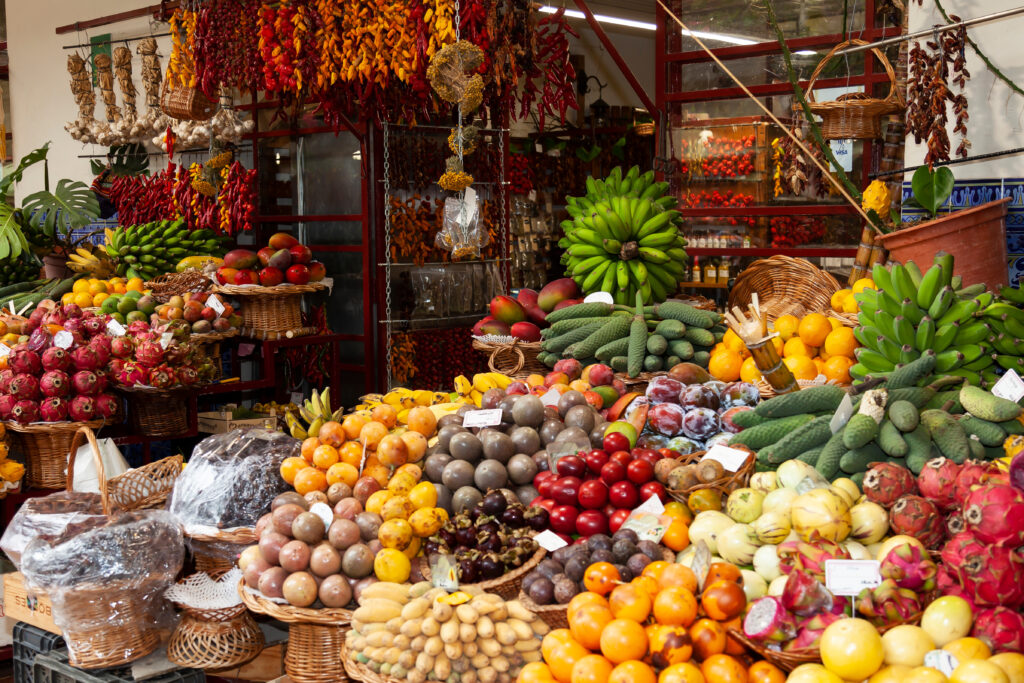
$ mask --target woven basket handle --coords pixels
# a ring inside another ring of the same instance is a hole
[[[98,443],[92,430],[86,426],[82,426],[76,432],[72,441],[68,461],[66,483],[66,491],[71,492],[73,488],[74,464],[78,448],[87,440],[92,449],[94,461],[97,471],[98,483],[100,492],[102,508],[105,515],[111,515],[111,504],[109,499],[108,484]]]
[[[514,339],[510,347],[503,347],[499,346],[492,351],[488,361],[488,366],[492,372],[498,372],[509,375],[514,375],[520,371],[525,365],[525,357],[523,352],[518,346],[518,340]],[[508,371],[498,370],[495,364],[495,360],[498,354],[510,349],[516,354],[517,359],[512,370]]]
[[[860,46],[869,45],[868,41],[853,39],[839,43],[833,47],[819,63],[812,74],[807,86],[804,90],[807,95],[807,100],[811,103],[815,102],[813,90],[814,84],[824,68],[831,60],[839,50],[852,45]],[[882,51],[876,47],[871,50],[883,65],[890,80],[890,89],[883,101],[897,103],[902,107],[906,105],[902,93],[897,91],[895,72],[890,62]]]

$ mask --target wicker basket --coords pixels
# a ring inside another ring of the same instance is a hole
[[[108,495],[112,505],[122,510],[130,510],[162,508],[182,469],[183,459],[181,455],[171,456],[125,472],[106,481],[100,450],[93,431],[87,426],[83,425],[74,433],[67,465],[67,490],[73,490],[74,463],[76,454],[80,446],[87,441],[93,453],[101,494]]]
[[[401,679],[397,679],[374,672],[371,668],[353,659],[346,645],[343,641],[341,652],[341,656],[345,673],[350,680],[365,683],[401,683]]]
[[[567,604],[538,605],[532,601],[525,592],[520,591],[518,598],[521,603],[530,611],[536,614],[547,624],[553,629],[564,628],[568,628],[567,608]]]
[[[74,436],[82,426],[98,430],[104,423],[103,419],[82,423],[69,422],[39,423],[24,425],[14,422],[4,422],[11,441],[11,450],[22,455],[26,465],[25,485],[30,488],[53,489],[64,489],[67,482],[68,456]]]
[[[742,632],[736,629],[728,629],[728,633],[731,637],[762,658],[784,671],[788,672],[805,663],[821,663],[820,651],[816,648],[786,652],[766,648],[745,637]]]
[[[258,332],[285,333],[303,329],[301,303],[303,294],[321,291],[327,287],[320,283],[311,283],[304,285],[281,285],[270,287],[255,285],[215,285],[212,291],[242,298],[246,327]]]
[[[146,289],[151,290],[151,296],[159,302],[165,303],[175,296],[182,296],[188,292],[197,293],[207,291],[211,286],[211,281],[205,274],[195,269],[188,269],[183,272],[167,273],[159,276],[145,283]]]
[[[711,489],[716,490],[723,498],[736,489],[746,487],[755,469],[756,458],[754,451],[742,445],[728,446],[737,450],[747,451],[749,455],[743,466],[736,472],[726,472],[724,476],[716,480],[685,489],[667,489],[668,493],[676,500],[686,505],[690,494],[698,490]],[[702,459],[707,451],[697,451],[677,458],[682,465],[696,464]]]
[[[198,609],[182,606],[183,614],[167,645],[167,658],[181,667],[218,670],[238,667],[253,659],[264,649],[265,641],[262,633],[243,603],[234,607],[214,610]]]
[[[497,594],[507,600],[515,599],[519,595],[523,577],[538,565],[546,554],[544,548],[538,548],[536,552],[521,566],[504,574],[498,578],[473,584],[467,584],[485,592]],[[420,557],[420,570],[424,580],[429,581],[431,574],[427,557]]]
[[[192,87],[178,87],[172,90],[168,86],[168,79],[164,78],[162,86],[160,104],[161,110],[170,118],[181,120],[204,121],[213,117],[218,107],[217,101],[209,99],[200,89]]]
[[[634,130],[637,136],[650,136],[654,134],[655,130],[655,124],[652,122],[647,122],[645,123],[639,123],[635,125]]]
[[[237,550],[237,555],[248,546],[255,544],[257,539],[254,528],[242,527],[237,529],[217,531],[213,534],[185,534],[192,552],[196,570],[203,572],[216,579],[232,569],[237,562],[234,557],[228,558],[229,549]]]
[[[864,93],[850,93],[842,95],[833,101],[819,103],[814,100],[814,84],[824,68],[840,49],[853,45],[869,45],[866,41],[854,39],[837,44],[820,62],[813,73],[805,90],[811,111],[822,118],[821,131],[824,139],[872,139],[881,138],[881,117],[902,111],[906,105],[897,87],[894,69],[882,51],[876,48],[871,50],[885,69],[890,81],[890,90],[884,99],[879,99]]]
[[[728,305],[730,309],[737,306],[745,310],[752,299],[753,293],[757,292],[761,310],[770,322],[787,313],[800,317],[810,312],[831,311],[830,298],[841,287],[834,277],[805,260],[786,256],[774,256],[756,261],[738,275],[730,292]]]
[[[531,374],[546,374],[550,369],[536,358],[541,350],[541,342],[525,342],[515,339],[508,343],[487,342],[474,338],[472,345],[474,349],[488,356],[488,366],[491,371],[498,372],[511,377],[525,377]]]
[[[189,423],[188,416],[188,403],[185,399],[193,390],[189,387],[178,387],[166,389],[139,386],[121,387],[116,389],[128,398],[129,420],[135,432],[146,436],[165,437],[178,437],[188,432]]]

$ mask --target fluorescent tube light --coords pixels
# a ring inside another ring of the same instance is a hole
[[[755,45],[757,41],[739,37],[722,34],[696,31],[681,31],[682,35],[687,36],[739,45]],[[600,14],[594,14],[594,18],[599,22],[651,31],[657,30],[656,24]],[[567,9],[564,13],[567,18],[585,19],[585,15],[581,11]],[[539,12],[551,14],[558,12],[560,8],[544,5],[539,8]]]
[[[813,50],[800,50],[794,52],[793,55],[804,56],[810,56],[818,54]]]

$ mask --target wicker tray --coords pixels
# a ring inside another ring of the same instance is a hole
[[[298,607],[276,603],[260,595],[254,594],[247,589],[243,581],[239,582],[238,591],[243,603],[252,612],[266,615],[283,622],[291,624],[303,623],[325,626],[348,626],[352,618],[353,610],[341,608],[326,608],[318,609]]]
[[[151,291],[153,298],[162,303],[166,303],[174,296],[181,296],[189,292],[195,293],[207,291],[211,285],[210,279],[197,269],[189,269],[180,273],[166,273],[146,282],[145,287]]]
[[[507,600],[515,599],[519,594],[523,577],[540,563],[547,552],[542,548],[538,548],[536,552],[522,565],[516,569],[508,572],[498,578],[473,584],[466,584],[486,592],[497,594]],[[420,557],[420,570],[424,580],[429,581],[431,575],[428,557]]]
[[[65,489],[67,478],[68,456],[74,436],[82,426],[97,430],[104,425],[103,419],[81,423],[72,422],[38,423],[24,425],[11,421],[4,422],[11,441],[12,451],[19,453],[23,456],[26,464],[25,486],[32,488],[53,489]]]
[[[241,331],[237,328],[233,328],[225,332],[215,332],[190,335],[190,341],[201,344],[211,344],[219,342],[223,340],[237,336]]]
[[[231,570],[237,562],[233,559],[229,559],[224,556],[224,545],[236,546],[239,553],[246,547],[258,542],[254,528],[241,527],[236,529],[219,531],[213,534],[185,534],[192,552],[196,570],[206,573],[212,577],[216,578]]]
[[[159,389],[145,386],[117,387],[115,390],[125,395],[128,400],[129,421],[136,432],[148,436],[178,437],[186,433],[189,425],[187,395],[198,390],[198,384],[188,387],[182,386],[166,389]]]
[[[564,628],[568,628],[567,608],[568,604],[538,605],[533,602],[525,592],[520,591],[518,595],[518,599],[527,609],[536,614],[553,629]]]
[[[344,668],[345,673],[350,680],[366,683],[401,683],[401,679],[397,679],[374,672],[371,668],[359,662],[352,659],[346,644],[343,641],[341,649],[341,658]]]
[[[748,452],[749,456],[742,467],[737,472],[726,472],[725,476],[711,482],[704,483],[687,489],[665,489],[673,498],[685,505],[690,494],[698,490],[713,489],[717,491],[724,497],[736,489],[746,487],[755,469],[756,459],[754,451],[742,445],[737,445],[728,447]],[[695,464],[705,455],[706,451],[697,451],[677,458],[682,465]]]
[[[519,377],[524,378],[531,374],[546,375],[550,369],[536,358],[541,350],[541,342],[525,342],[515,339],[508,343],[487,342],[474,338],[472,345],[474,349],[488,356],[488,366],[491,371],[498,372],[513,377]]]
[[[246,326],[258,333],[265,332],[286,332],[303,329],[301,305],[302,295],[326,289],[326,285],[317,282],[304,285],[281,285],[270,287],[255,285],[215,285],[212,291],[243,298],[244,314]]]
[[[738,306],[745,311],[752,298],[753,293],[757,292],[761,309],[770,322],[785,314],[791,314],[799,317],[812,312],[831,312],[830,296],[840,289],[840,285],[833,276],[805,260],[786,256],[774,256],[767,259],[757,260],[739,274],[729,295],[728,308]]]
[[[67,466],[67,489],[72,491],[73,485],[74,463],[78,449],[85,441],[90,445],[97,471],[101,495],[108,496],[112,507],[127,510],[162,508],[177,478],[182,471],[183,459],[181,455],[171,456],[125,472],[108,480],[106,479],[100,450],[93,431],[87,426],[82,425],[74,434],[70,448]]]
[[[814,648],[784,652],[766,648],[749,639],[740,631],[736,629],[728,629],[728,634],[748,649],[757,654],[762,658],[786,672],[790,672],[800,665],[807,663],[821,663],[820,651]]]

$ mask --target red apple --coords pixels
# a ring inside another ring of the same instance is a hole
[[[612,385],[614,378],[614,371],[608,366],[600,363],[596,363],[587,367],[583,377],[591,386],[595,386]]]
[[[259,280],[261,285],[266,286],[274,286],[282,284],[284,280],[284,274],[280,269],[271,267],[266,267],[259,272]]]
[[[608,520],[599,510],[587,510],[578,514],[575,524],[576,531],[583,537],[588,537],[597,534],[605,534],[608,530]]]
[[[605,505],[608,499],[608,487],[603,481],[595,479],[583,482],[579,488],[578,499],[581,506],[588,509],[595,510]]]
[[[617,509],[613,514],[609,516],[609,531],[613,533],[617,532],[628,518],[632,511],[628,509]]]
[[[288,282],[299,285],[303,285],[308,283],[310,278],[308,267],[302,264],[297,264],[288,268],[286,275]]]

